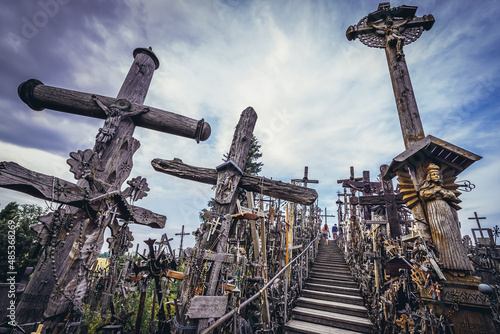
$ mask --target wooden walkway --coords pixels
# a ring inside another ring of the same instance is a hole
[[[359,293],[359,287],[352,277],[343,257],[335,243],[330,241],[328,246],[321,244],[319,248],[319,253],[311,269],[309,278],[303,291],[297,302],[297,306],[292,311],[292,318],[285,326],[285,333],[334,334],[365,333],[373,333],[374,327],[367,315],[367,311],[363,304],[363,300]]]

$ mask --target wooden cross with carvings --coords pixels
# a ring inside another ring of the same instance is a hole
[[[141,144],[131,136],[137,126],[195,139],[199,142],[208,138],[210,134],[210,126],[202,120],[196,120],[166,111],[142,105],[147,93],[154,72],[159,66],[159,61],[151,49],[139,48],[133,51],[134,61],[116,98],[103,96],[47,86],[37,80],[28,80],[20,85],[18,91],[22,100],[34,110],[51,109],[91,117],[105,119],[104,125],[98,132],[94,149],[70,153],[68,163],[78,182],[74,184],[58,178],[34,172],[10,162],[0,162],[0,186],[19,191],[44,199],[66,205],[54,213],[42,218],[43,226],[38,229],[46,246],[46,254],[50,259],[44,262],[45,256],[40,261],[17,308],[16,320],[20,323],[36,322],[50,317],[54,320],[45,321],[45,328],[54,328],[59,320],[80,307],[87,285],[85,270],[97,257],[103,242],[103,229],[117,218],[157,228],[164,227],[166,217],[128,203],[127,197],[133,202],[145,196],[148,189],[145,180],[137,178],[129,181],[130,187],[121,193],[121,186],[130,174],[132,167],[132,156]]]
[[[431,29],[434,23],[433,15],[416,16],[417,6],[400,6],[392,9],[389,2],[379,4],[377,11],[371,13],[360,20],[358,24],[347,29],[346,36],[349,41],[357,38],[364,44],[370,47],[384,48],[389,68],[404,144],[406,150],[394,158],[384,176],[387,181],[397,175],[401,191],[408,208],[412,209],[414,217],[418,222],[416,226],[423,237],[428,241],[432,238],[439,253],[444,254],[448,252],[448,260],[441,259],[444,267],[469,271],[473,269],[462,246],[458,221],[448,224],[454,232],[444,235],[439,233],[441,218],[435,218],[427,212],[428,206],[418,193],[425,180],[428,166],[434,164],[441,170],[444,188],[448,186],[454,191],[459,187],[454,183],[456,176],[481,157],[430,135],[425,136],[402,47],[417,40],[421,35],[423,31]],[[446,216],[451,220],[458,220],[452,212]],[[460,209],[454,202],[450,206],[452,210]],[[455,191],[455,197],[461,193]],[[447,244],[450,239],[452,244]]]
[[[254,127],[258,116],[253,109],[249,107],[242,112],[236,128],[226,162],[213,169],[190,166],[185,164],[179,159],[170,160],[154,159],[151,164],[155,170],[182,178],[209,184],[216,185],[215,204],[213,208],[214,212],[221,215],[230,215],[236,211],[237,187],[264,195],[287,200],[292,202],[310,205],[316,200],[317,194],[315,190],[244,173],[244,168],[249,149]],[[206,283],[207,287],[205,291],[205,296],[214,296],[218,290],[222,261],[214,261]],[[225,253],[232,219],[224,219],[220,229],[221,233],[217,236],[214,252],[220,257],[225,257]],[[189,299],[183,293],[183,299],[181,299],[182,309],[179,313],[181,317],[180,321],[185,321],[184,316],[188,310],[187,305]],[[201,236],[196,248],[205,249],[210,248],[210,243],[206,241],[206,236]],[[208,326],[208,319],[203,319],[198,320],[198,330],[202,330]],[[188,285],[189,279],[183,282]],[[184,286],[183,291],[189,288]]]

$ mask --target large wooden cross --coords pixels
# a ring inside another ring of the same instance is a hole
[[[380,3],[377,11],[370,13],[359,21],[357,25],[349,27],[346,32],[347,39],[351,41],[357,38],[366,46],[385,49],[392,84],[405,147],[408,151],[415,144],[422,140],[425,136],[409,74],[402,48],[418,39],[424,30],[431,29],[435,21],[432,15],[426,15],[422,17],[415,17],[417,7],[405,5],[390,9],[390,3]],[[421,184],[425,177],[423,161],[417,161],[409,168],[413,168],[412,179],[414,184]],[[412,207],[415,218],[422,221],[426,218],[421,203],[415,203]],[[425,237],[430,237],[430,232],[423,223],[418,226]]]
[[[240,188],[264,195],[287,200],[293,202],[310,205],[316,200],[317,194],[315,190],[244,173],[244,169],[257,116],[253,108],[249,107],[242,112],[236,128],[226,162],[213,169],[190,166],[185,164],[179,159],[170,160],[154,159],[152,163],[154,170],[178,177],[209,184],[216,185],[215,204],[213,209],[218,215],[225,216],[236,211],[237,189]],[[212,252],[219,254],[224,258],[231,225],[231,219],[223,219],[222,225],[219,229],[218,235],[210,237],[209,243],[206,239],[206,235],[200,237],[197,247],[206,249],[212,247]],[[205,296],[213,296],[218,292],[219,278],[223,261],[214,261],[206,282]],[[184,321],[183,317],[187,310],[188,299],[183,295],[180,321]],[[202,330],[208,326],[208,319],[200,319],[198,323],[198,331]],[[188,280],[185,280],[184,292],[187,288]]]
[[[139,177],[127,182],[131,186],[121,193],[121,186],[130,174],[132,167],[132,156],[141,144],[132,137],[135,127],[139,126],[164,132],[205,141],[210,135],[210,126],[202,120],[198,121],[169,112],[142,105],[147,93],[154,72],[159,66],[159,61],[151,49],[139,48],[133,51],[134,61],[116,98],[108,97],[47,86],[33,79],[21,84],[18,90],[21,99],[33,109],[40,110],[45,108],[97,118],[105,119],[104,126],[99,129],[93,150],[72,152],[68,161],[77,181],[76,185],[60,179],[30,171],[14,163],[0,163],[0,186],[16,190],[41,198],[68,205],[43,219],[43,226],[40,231],[46,243],[46,256],[42,256],[30,282],[18,305],[16,319],[19,323],[36,322],[48,318],[45,328],[54,328],[60,319],[79,308],[87,286],[85,272],[98,255],[103,242],[103,229],[118,218],[159,228],[164,226],[166,217],[128,203],[127,198],[134,201],[144,197],[149,189],[145,180]]]
[[[434,23],[433,15],[426,15],[422,17],[415,17],[417,6],[401,6],[391,9],[388,2],[379,4],[378,10],[361,19],[356,26],[351,26],[347,29],[346,36],[349,41],[357,38],[364,44],[370,47],[385,48],[387,60],[396,101],[405,147],[409,148],[416,142],[424,138],[424,133],[406,62],[402,50],[403,46],[411,43],[418,39],[424,30],[430,30]]]

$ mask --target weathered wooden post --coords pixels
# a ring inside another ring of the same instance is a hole
[[[432,15],[415,17],[417,6],[401,6],[391,9],[389,3],[381,3],[376,11],[361,19],[356,26],[350,26],[346,33],[348,40],[359,38],[364,45],[385,49],[406,151],[394,158],[384,176],[387,180],[397,175],[400,189],[407,206],[413,210],[414,217],[420,222],[419,227],[421,235],[434,244],[439,254],[439,260],[447,280],[441,296],[446,307],[441,307],[429,296],[422,294],[423,299],[442,314],[447,313],[456,333],[465,333],[471,331],[478,333],[490,333],[495,331],[487,301],[476,288],[480,282],[471,275],[473,269],[462,244],[457,213],[460,193],[455,182],[457,175],[481,157],[437,138],[424,134],[403,51],[403,46],[409,44],[419,38],[423,31],[431,29],[434,22]],[[462,308],[457,312],[448,312],[457,298]]]
[[[109,224],[117,224],[116,219],[147,225],[156,228],[162,228],[165,224],[166,217],[128,203],[127,198],[133,201],[143,198],[148,190],[146,180],[139,177],[127,182],[131,186],[121,193],[121,186],[128,177],[132,168],[132,156],[141,144],[132,137],[136,125],[164,132],[205,141],[210,134],[210,126],[202,120],[198,121],[169,112],[141,105],[145,98],[155,69],[160,65],[151,49],[138,48],[133,52],[134,61],[117,97],[113,98],[47,86],[35,79],[20,84],[18,91],[20,98],[34,110],[49,108],[60,111],[104,119],[104,125],[97,134],[94,149],[70,153],[68,163],[78,182],[76,185],[60,179],[28,170],[14,163],[1,162],[0,186],[24,192],[36,197],[67,205],[41,219],[43,223],[37,227],[47,255],[42,257],[18,305],[16,319],[20,324],[45,320],[44,331],[55,328],[61,320],[78,311],[87,288],[86,272],[98,255],[103,242],[103,231]]]

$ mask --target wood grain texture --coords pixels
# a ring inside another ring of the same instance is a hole
[[[49,109],[93,118],[106,119],[106,114],[92,99],[93,94],[108,107],[119,99],[95,94],[87,93],[44,85],[43,83],[35,79],[31,79],[23,83],[19,87],[19,94],[23,101],[34,110],[38,110]],[[196,132],[199,120],[194,119],[168,111],[136,103],[129,100],[132,104],[129,112],[136,112],[141,111],[147,108],[149,111],[140,115],[133,117],[134,123],[137,126],[157,131],[193,139],[196,139]],[[209,123],[204,123],[201,140],[203,141],[209,138],[211,130]]]
[[[86,197],[86,190],[72,183],[59,178],[35,172],[25,168],[18,164],[13,162],[0,162],[0,187],[15,190],[42,199],[75,206],[81,206]]]
[[[404,142],[406,149],[410,148],[413,144],[424,138],[425,136],[418,109],[408,70],[404,55],[398,59],[396,49],[394,46],[387,45],[385,49],[392,84],[395,97],[400,124]]]
[[[256,193],[262,193],[263,195],[305,205],[310,205],[317,199],[318,195],[316,190],[283,182],[278,180],[274,180],[263,177],[244,173],[239,183],[240,188]],[[184,163],[179,159],[168,160],[160,159],[154,159],[151,163],[153,167],[156,171],[181,178],[212,185],[217,184],[217,173],[216,169],[192,166]]]

